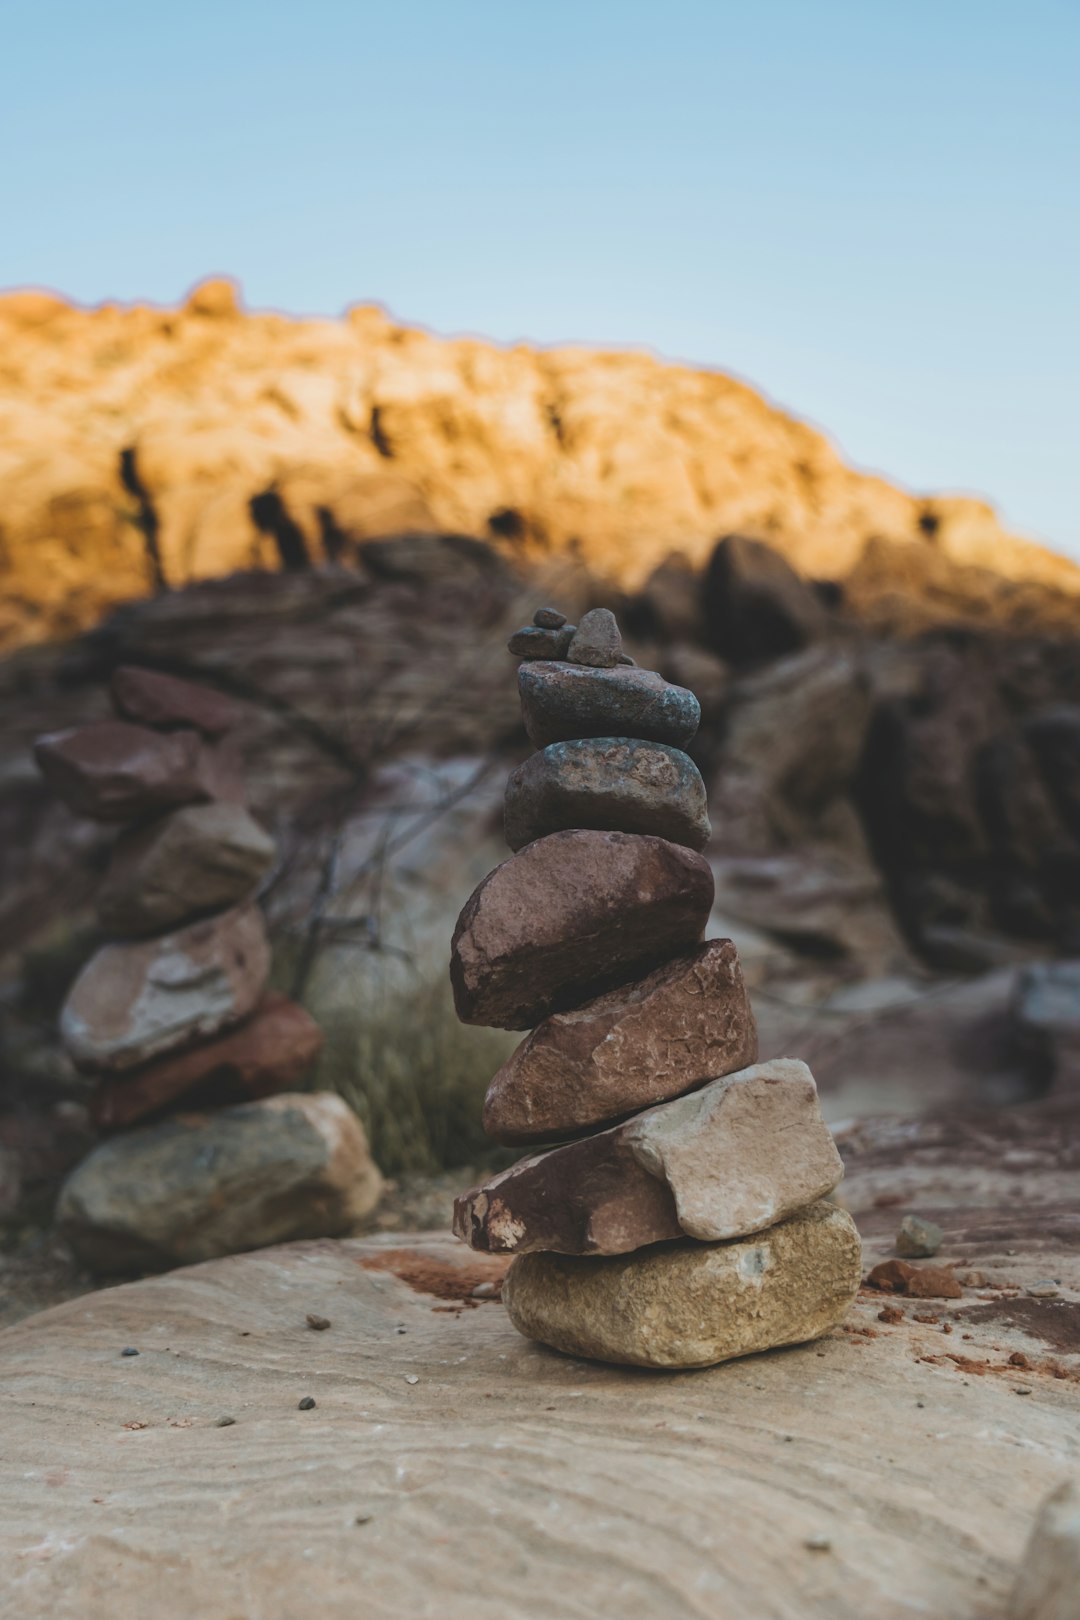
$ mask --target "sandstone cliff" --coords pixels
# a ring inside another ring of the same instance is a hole
[[[525,558],[568,552],[611,583],[634,590],[672,550],[701,565],[719,533],[735,530],[771,541],[806,575],[843,581],[852,606],[885,629],[952,620],[1058,626],[1080,584],[1080,569],[1003,531],[989,506],[968,498],[918,498],[846,466],[826,439],[729,376],[662,363],[646,354],[495,346],[471,339],[444,340],[394,323],[378,307],[353,307],[341,321],[242,313],[229,282],[207,282],[179,309],[107,306],[86,311],[45,293],[14,293],[0,301],[0,647],[38,640],[84,627],[121,600],[241,569],[351,560],[359,543],[389,533],[442,530],[484,537]]]

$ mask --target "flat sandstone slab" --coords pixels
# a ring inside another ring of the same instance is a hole
[[[633,737],[683,748],[696,733],[700,720],[700,706],[692,691],[666,682],[655,672],[634,667],[594,668],[572,662],[523,662],[517,674],[524,723],[529,738],[537,748],[572,739],[603,737]]]
[[[540,1250],[577,1255],[616,1255],[686,1235],[705,1241],[737,1238],[767,1228],[832,1191],[843,1175],[842,1162],[820,1112],[813,1075],[800,1060],[777,1059],[713,1081],[697,1092],[639,1114],[616,1127],[519,1162],[456,1199],[454,1231],[475,1249],[522,1254]]]
[[[607,737],[554,743],[529,758],[510,775],[505,794],[504,826],[507,845],[515,851],[537,838],[559,830],[575,828],[605,829],[659,836],[699,851],[710,837],[706,789],[697,767],[685,752],[664,744],[623,737]]]
[[[373,1239],[304,1243],[226,1259],[81,1297],[0,1331],[5,1466],[0,1469],[0,1610],[25,1620],[240,1619],[394,1620],[441,1615],[447,1620],[592,1620],[613,1611],[636,1620],[970,1620],[1003,1615],[1038,1505],[1075,1465],[1080,1436],[1076,1383],[1007,1366],[1012,1350],[1044,1364],[1045,1346],[1000,1321],[962,1320],[968,1341],[908,1318],[895,1327],[879,1324],[880,1298],[859,1297],[844,1328],[813,1344],[678,1376],[573,1360],[517,1335],[497,1301],[466,1301],[479,1258],[444,1235],[395,1232]],[[1020,1244],[1016,1280],[1076,1275],[1079,1252],[1064,1208],[1038,1226],[1046,1245],[1031,1259],[1009,1222],[1024,1204],[1016,1198],[982,1213],[987,1245]],[[986,1266],[980,1243],[958,1242],[981,1218],[966,1210],[947,1224],[949,1252]],[[958,1341],[965,1355],[991,1365],[975,1378],[942,1353]],[[306,1326],[310,1312],[332,1321],[323,1333]]]
[[[483,1127],[492,1138],[511,1145],[553,1141],[575,1135],[681,1095],[715,1078],[747,1067],[758,1058],[757,1029],[734,944],[729,940],[713,940],[657,968],[641,980],[601,995],[578,1009],[550,1016],[521,1043],[492,1079],[484,1102]]]
[[[701,1368],[760,1351],[815,1340],[840,1324],[858,1291],[861,1278],[861,1245],[851,1216],[835,1206],[822,1202],[751,1238],[711,1245],[684,1240],[631,1255],[592,1258],[541,1253],[523,1255],[513,1261],[502,1289],[509,1318],[520,1333],[568,1354],[625,1365],[662,1368]]]
[[[273,863],[275,841],[243,807],[234,803],[216,802],[186,806],[122,834],[114,847],[107,876],[97,896],[97,910],[103,926],[111,933],[130,936],[167,931],[198,915],[234,906],[251,892]]]
[[[534,842],[495,869],[474,892],[460,914],[452,941],[451,978],[458,1017],[464,1022],[510,1029],[529,1029],[551,1013],[576,1006],[600,992],[632,978],[699,941],[713,902],[714,884],[710,868],[699,855],[663,839],[612,832],[566,830]]]

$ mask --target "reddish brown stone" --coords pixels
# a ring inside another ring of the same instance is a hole
[[[843,1176],[841,1159],[820,1113],[814,1079],[806,1065],[796,1059],[777,1059],[713,1081],[699,1091],[648,1110],[611,1129],[524,1160],[460,1197],[455,1204],[454,1232],[476,1249],[520,1253],[540,1250],[582,1254],[614,1254],[686,1235],[702,1241],[725,1241],[770,1227],[830,1192]]]
[[[563,831],[536,841],[495,869],[475,891],[459,917],[452,944],[451,975],[457,1012],[463,1022],[513,1029],[529,1028],[551,1013],[576,1007],[600,992],[631,979],[700,940],[715,893],[711,869],[698,854],[660,838],[599,831]]]
[[[484,1103],[484,1129],[497,1140],[512,1144],[551,1141],[587,1130],[679,1095],[756,1062],[758,1033],[733,943],[716,939],[664,965],[636,983],[610,991],[574,1011],[552,1015],[527,1037],[493,1078]]]
[[[912,1298],[962,1298],[963,1290],[950,1267],[917,1267],[902,1260],[889,1260],[874,1266],[866,1278],[868,1286],[888,1292],[903,1294]]]
[[[193,730],[165,734],[121,721],[104,721],[39,737],[34,744],[35,758],[51,789],[76,813],[104,821],[132,821],[185,803],[208,799],[212,794],[205,778],[200,737]]]
[[[129,665],[116,668],[111,679],[111,693],[116,710],[127,719],[160,729],[192,728],[211,738],[218,737],[242,723],[246,713],[240,704],[213,689],[149,669]]]
[[[303,1007],[276,993],[266,994],[248,1021],[217,1040],[151,1064],[129,1075],[101,1080],[90,1109],[95,1123],[103,1129],[118,1129],[160,1113],[182,1099],[185,1107],[212,1107],[252,1100],[291,1089],[309,1071],[323,1043],[320,1029]]]

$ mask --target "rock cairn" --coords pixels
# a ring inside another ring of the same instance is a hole
[[[38,738],[34,755],[48,783],[75,813],[120,827],[96,904],[105,941],[76,977],[61,1013],[61,1040],[78,1068],[96,1078],[90,1112],[96,1125],[110,1136],[71,1174],[60,1195],[57,1221],[84,1262],[105,1270],[202,1259],[289,1238],[337,1234],[374,1206],[381,1186],[359,1120],[337,1096],[292,1093],[320,1052],[321,1031],[301,1005],[267,989],[271,952],[255,892],[275,861],[275,842],[246,809],[239,735],[246,711],[222,694],[145,668],[122,667],[112,676],[111,693],[117,717]]]
[[[713,877],[700,852],[710,836],[704,782],[686,750],[701,715],[695,695],[628,660],[612,613],[595,608],[576,627],[546,607],[513,636],[525,729],[538,751],[509,778],[505,802],[506,839],[515,853],[480,884],[461,912],[452,945],[451,978],[462,1021],[531,1031],[490,1083],[484,1107],[485,1130],[503,1145],[548,1145],[457,1199],[454,1231],[475,1249],[514,1255],[502,1293],[518,1331],[572,1354],[632,1365],[692,1367],[819,1337],[840,1322],[859,1286],[861,1253],[853,1222],[826,1198],[842,1177],[842,1163],[819,1111],[815,1082],[806,1064],[790,1058],[758,1063],[756,1025],[732,941],[702,939],[713,901]]]

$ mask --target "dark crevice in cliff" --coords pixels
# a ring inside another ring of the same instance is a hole
[[[310,567],[310,559],[303,533],[288,511],[279,493],[271,488],[254,495],[249,502],[251,517],[258,530],[272,539],[276,545],[283,570],[300,571]]]
[[[393,459],[394,453],[393,447],[383,427],[380,407],[376,405],[371,408],[369,427],[369,434],[373,444],[380,455],[386,459]]]
[[[121,448],[119,462],[119,473],[123,488],[136,501],[136,511],[133,521],[143,537],[147,562],[153,590],[159,592],[169,589],[160,549],[160,521],[150,493],[143,483],[138,468],[135,446]]]

